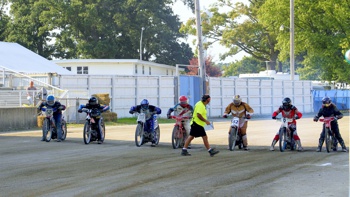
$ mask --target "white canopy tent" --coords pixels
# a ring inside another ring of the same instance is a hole
[[[48,60],[41,56],[20,45],[16,43],[0,42],[0,68],[1,68],[21,73],[26,74],[52,73],[61,74],[73,74],[72,72],[66,69],[59,66],[53,62]]]

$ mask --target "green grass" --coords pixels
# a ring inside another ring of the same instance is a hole
[[[137,119],[136,117],[132,117],[130,118],[120,118],[116,121],[113,121],[105,122],[106,127],[107,126],[111,126],[128,125],[136,125],[136,121]],[[165,123],[175,123],[175,120],[169,119],[158,118],[158,123],[162,124]],[[75,128],[82,127],[85,125],[83,124],[68,123],[67,126],[71,128]]]

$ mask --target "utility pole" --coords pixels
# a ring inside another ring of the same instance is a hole
[[[203,56],[203,52],[202,33],[201,19],[200,12],[200,7],[199,0],[196,0],[195,3],[196,24],[197,33],[198,49],[198,67],[201,73],[201,82],[200,91],[201,95],[206,94],[206,73],[205,64]]]

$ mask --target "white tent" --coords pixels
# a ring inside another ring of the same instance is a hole
[[[39,55],[20,45],[16,43],[0,42],[0,69],[2,68],[26,74],[43,73],[69,74],[73,74],[72,72],[50,61]]]

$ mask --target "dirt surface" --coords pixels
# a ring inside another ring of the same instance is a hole
[[[66,141],[60,143],[53,141],[48,143],[40,141],[41,131],[15,132],[0,133],[0,153],[1,157],[0,174],[0,196],[161,196],[247,196],[251,197],[260,196],[326,196],[349,197],[349,154],[340,151],[327,153],[324,147],[321,153],[315,152],[322,124],[313,122],[311,116],[298,120],[298,129],[305,152],[288,151],[283,153],[278,150],[278,145],[274,152],[268,150],[273,137],[279,128],[279,123],[270,119],[252,119],[249,123],[248,129],[249,151],[238,150],[234,151],[227,150],[227,135],[229,120],[219,120],[214,122],[215,129],[207,132],[211,145],[222,151],[217,155],[210,157],[204,147],[201,139],[197,138],[192,142],[191,156],[185,157],[180,155],[180,149],[171,149],[171,133],[173,124],[160,124],[161,136],[159,145],[155,147],[146,144],[141,147],[135,147],[134,136],[136,125],[107,127],[105,144],[92,143],[86,146],[83,141],[82,128],[69,128]],[[341,134],[347,146],[349,145],[349,115],[339,121]]]

